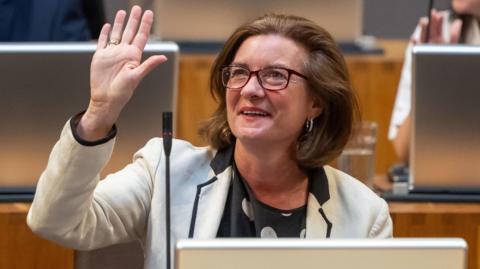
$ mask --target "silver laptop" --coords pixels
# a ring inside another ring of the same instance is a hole
[[[61,129],[69,118],[87,107],[90,93],[89,84],[90,63],[96,45],[92,43],[57,43],[39,44],[25,43],[21,44],[11,43],[0,44],[0,173],[0,192],[21,190],[34,187],[47,162],[49,153],[60,134]],[[162,111],[175,111],[177,86],[178,46],[174,43],[148,43],[143,57],[155,54],[165,54],[169,60],[155,69],[141,83],[132,99],[125,108],[117,124],[118,129],[117,142],[111,161],[103,172],[104,175],[121,168],[132,161],[132,155],[152,137],[162,135]]]
[[[475,193],[480,193],[480,46],[451,45],[447,46],[424,45],[414,47],[413,51],[412,96],[412,126],[410,156],[410,172],[409,189],[413,192]]]
[[[176,249],[175,264],[175,269],[248,269],[290,269],[294,268],[309,269],[327,268],[344,269],[356,268],[361,269],[442,269],[467,269],[467,246],[465,241],[459,238],[427,239],[353,239],[349,240],[345,239],[312,240],[300,239],[219,239],[203,241],[193,240],[178,241]]]

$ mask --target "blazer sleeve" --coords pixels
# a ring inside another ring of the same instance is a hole
[[[160,160],[162,147],[146,147],[135,154],[133,162],[123,169],[100,180],[100,172],[110,158],[113,148],[115,139],[96,146],[83,146],[74,139],[69,123],[67,123],[52,151],[46,168],[39,179],[34,200],[27,217],[27,223],[32,230],[42,236],[58,243],[72,248],[84,250],[98,248],[117,243],[135,240],[144,239],[151,200],[156,166]],[[149,149],[156,148],[158,152],[153,152]]]
[[[380,199],[381,203],[381,206],[374,223],[369,233],[368,237],[371,238],[391,238],[393,235],[393,223],[389,213],[388,204],[382,199]]]

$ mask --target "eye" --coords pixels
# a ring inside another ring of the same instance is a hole
[[[231,78],[237,78],[242,77],[249,76],[249,71],[243,68],[237,67],[231,67],[229,71],[230,77]]]
[[[228,88],[237,89],[243,87],[248,80],[250,76],[250,71],[247,69],[242,67],[234,66],[230,66],[223,69],[222,70],[222,82],[224,86]]]
[[[263,81],[267,83],[271,83],[273,84],[277,83],[281,83],[288,80],[288,71],[278,68],[270,68],[262,70],[261,75]]]

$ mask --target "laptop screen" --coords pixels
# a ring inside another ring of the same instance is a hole
[[[411,191],[434,192],[480,192],[480,186],[480,74],[480,46],[453,45],[447,46],[424,45],[414,47],[413,51],[412,98],[412,125],[410,157],[410,187]]]
[[[90,94],[89,81],[90,64],[96,45],[92,43],[48,43],[43,44],[27,43],[22,44],[11,43],[0,45],[0,74],[1,80],[0,103],[0,190],[34,187],[47,162],[50,151],[59,137],[61,129],[69,118],[87,108]],[[111,161],[104,170],[103,174],[118,170],[130,162],[134,153],[146,143],[149,138],[161,135],[162,111],[171,111],[175,109],[178,57],[178,46],[173,43],[153,43],[147,45],[144,57],[155,54],[165,54],[169,60],[155,69],[142,81],[133,97],[124,109],[117,124],[118,130],[117,141]]]
[[[295,239],[230,239],[200,240],[186,240],[178,242],[176,250],[175,269],[223,269],[227,268],[244,269],[263,269],[267,268],[284,269],[300,268],[305,269],[331,268],[340,269],[349,269],[353,268],[364,269],[437,269],[441,268],[458,269],[465,269],[467,264],[466,257],[466,242],[462,239],[451,239],[383,239],[379,240],[369,239],[339,239],[317,240]]]

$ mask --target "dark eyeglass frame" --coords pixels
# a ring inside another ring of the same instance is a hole
[[[255,75],[259,84],[264,90],[275,91],[283,90],[288,87],[292,73],[308,81],[308,77],[294,70],[288,68],[282,67],[277,67],[271,66],[254,71],[252,71],[247,68],[243,66],[235,65],[227,65],[229,66],[224,66],[220,69],[221,73],[222,84],[225,88],[234,90],[238,90],[244,87],[250,80],[253,74],[254,75]],[[272,69],[279,69],[287,71],[288,75],[287,78],[287,82],[284,87],[276,89],[271,89],[264,86],[262,80],[259,75],[262,71],[270,70]],[[249,72],[249,74],[248,78],[242,86],[237,87],[233,88],[228,86],[228,81],[225,81],[225,77],[224,75],[225,71],[230,68],[239,68]]]

